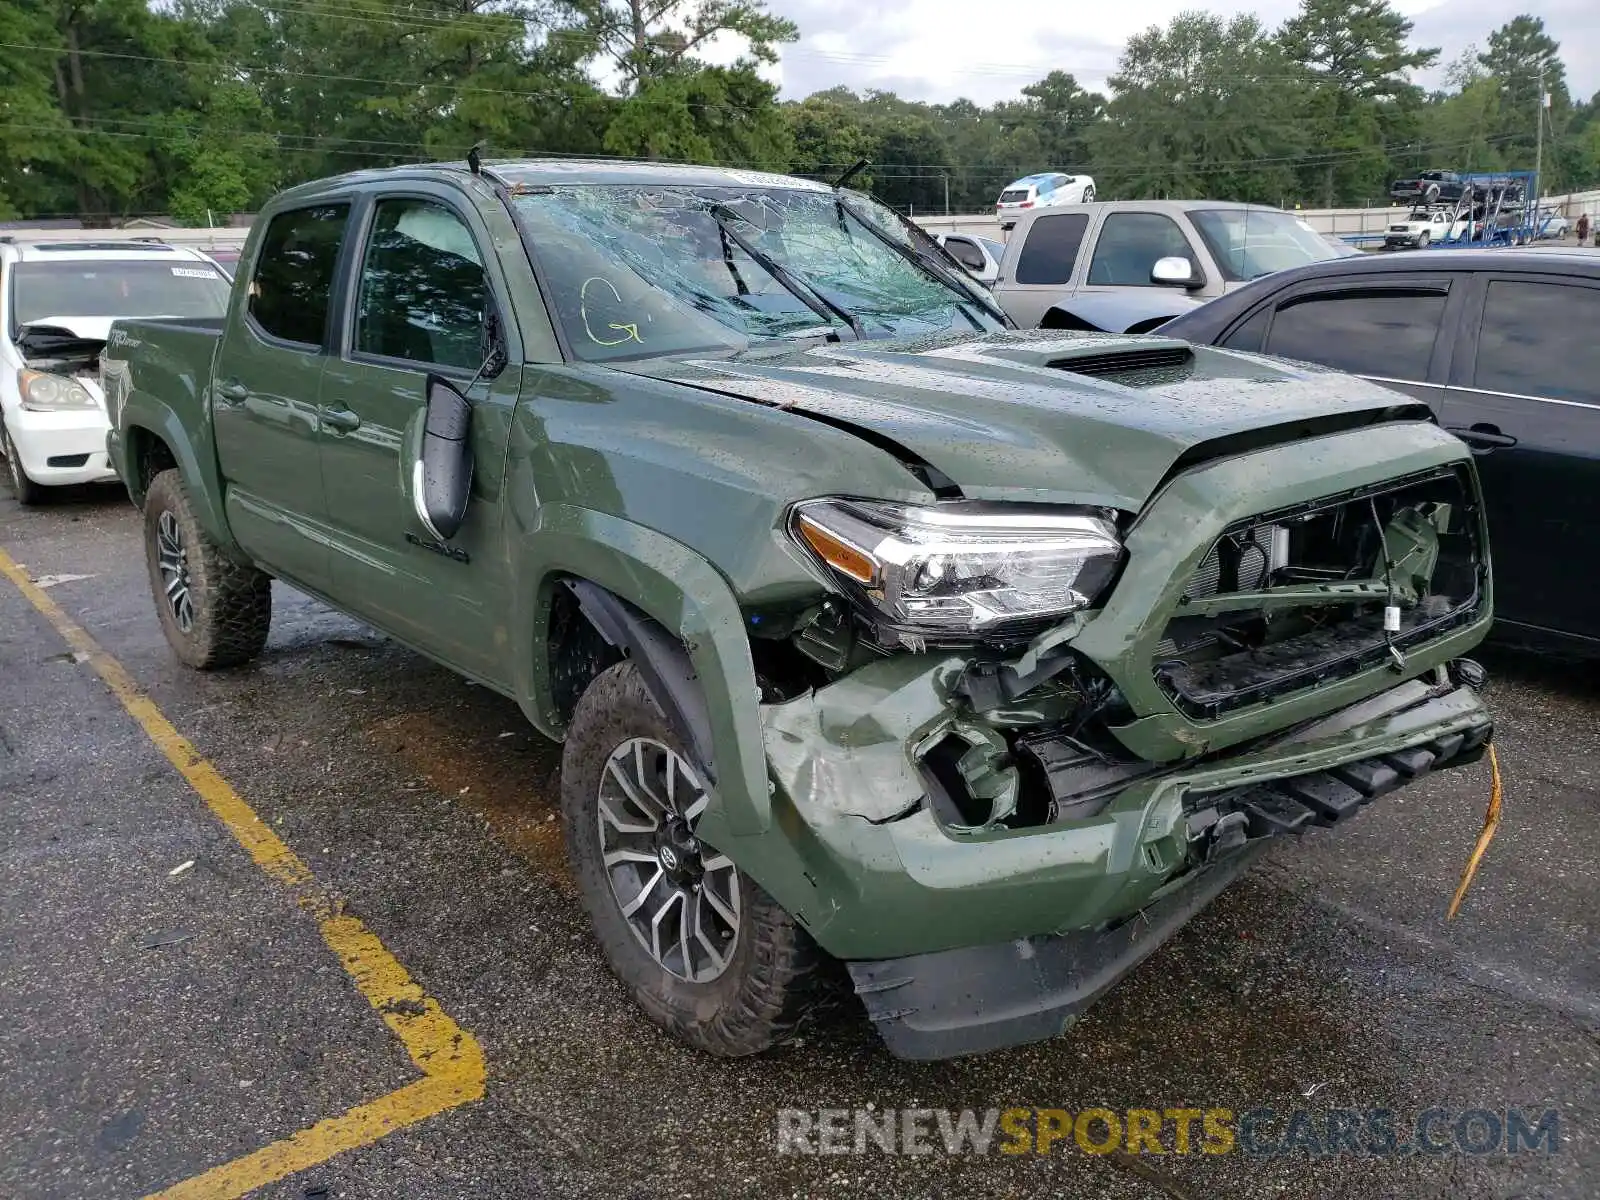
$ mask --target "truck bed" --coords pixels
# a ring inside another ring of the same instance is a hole
[[[136,410],[170,410],[186,429],[206,428],[202,419],[215,353],[225,327],[223,318],[120,319],[112,324],[109,341],[101,358],[101,380],[106,399],[108,417],[114,430],[122,426],[122,415],[131,402]]]

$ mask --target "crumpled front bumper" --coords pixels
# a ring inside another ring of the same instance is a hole
[[[1179,765],[1131,783],[1094,817],[1035,828],[957,831],[942,825],[925,803],[906,809],[901,797],[919,795],[925,784],[906,748],[918,721],[943,712],[952,669],[949,659],[927,654],[886,660],[876,676],[860,673],[809,697],[767,708],[775,821],[762,835],[709,837],[802,923],[826,950],[844,960],[881,960],[1105,927],[1196,881],[1202,869],[1269,835],[1333,823],[1427,770],[1463,762],[1479,753],[1492,732],[1492,721],[1476,691],[1435,671],[1250,746]]]
[[[1317,771],[1237,783],[1210,790],[1188,787],[1182,804],[1196,861],[1193,867],[1160,886],[1138,910],[1087,928],[881,960],[855,960],[848,964],[856,989],[890,1052],[901,1058],[938,1059],[983,1052],[1050,1038],[1067,1029],[1092,1003],[1178,931],[1259,857],[1272,837],[1337,824],[1380,797],[1432,771],[1481,759],[1493,730],[1472,688],[1425,689],[1420,681],[1395,690],[1403,702],[1383,712],[1371,702],[1327,719],[1323,732],[1378,728],[1377,746],[1405,745]],[[1313,745],[1296,737],[1283,746],[1287,751]]]

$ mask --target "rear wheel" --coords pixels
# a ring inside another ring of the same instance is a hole
[[[265,645],[271,621],[270,577],[255,568],[232,560],[207,536],[196,517],[177,469],[160,472],[151,483],[145,499],[145,546],[150,582],[161,625],[171,648],[185,664],[200,671],[239,665],[257,656]]]
[[[0,419],[0,453],[4,454],[7,465],[7,471],[13,491],[19,504],[26,506],[36,505],[44,499],[45,488],[28,477],[8,430]]]
[[[697,840],[696,827],[711,797],[634,665],[623,661],[600,674],[579,699],[563,751],[561,789],[567,847],[586,911],[609,966],[651,1018],[691,1046],[718,1056],[753,1055],[787,1039],[825,997],[824,954],[802,927],[725,855]]]
[[[1094,185],[1090,184],[1085,187],[1082,202],[1086,204],[1094,202],[1096,197],[1096,193]]]

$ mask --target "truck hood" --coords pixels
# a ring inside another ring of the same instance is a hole
[[[29,322],[21,327],[15,341],[27,364],[36,369],[65,374],[93,371],[101,352],[105,347],[114,317],[96,317],[50,316]]]
[[[1406,396],[1337,372],[1163,338],[1022,330],[986,335],[947,335],[914,341],[831,344],[804,350],[753,350],[729,359],[655,359],[617,365],[625,371],[800,413],[854,433],[888,450],[935,484],[940,474],[966,498],[1107,506],[1136,512],[1175,468],[1245,450],[1391,420],[1429,420],[1429,409]],[[1373,438],[1374,458],[1384,455],[1382,437]]]

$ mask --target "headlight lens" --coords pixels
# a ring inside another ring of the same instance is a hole
[[[78,382],[70,378],[27,369],[18,371],[18,380],[23,408],[37,411],[54,411],[97,408],[96,403],[92,395]]]
[[[1086,607],[1095,602],[1115,573],[1123,552],[1113,524],[1103,517],[1020,506],[953,503],[925,507],[831,498],[797,504],[791,518],[791,532],[852,594],[892,624],[928,635],[991,635]]]

